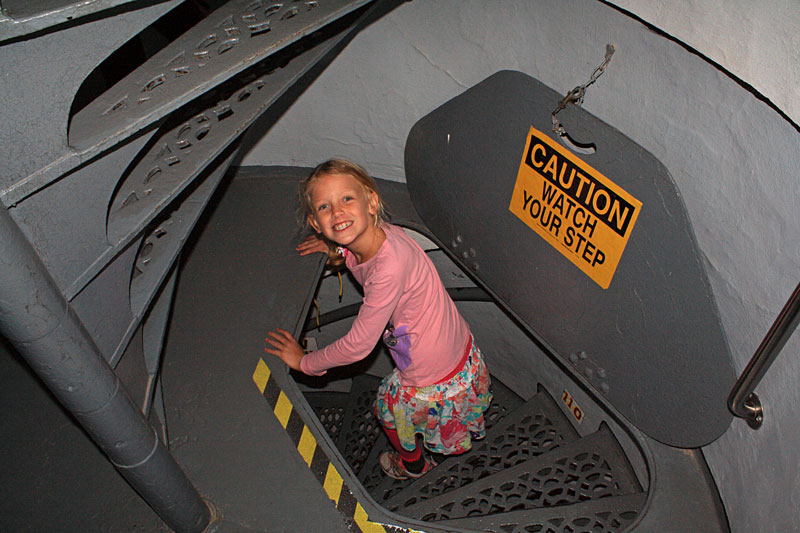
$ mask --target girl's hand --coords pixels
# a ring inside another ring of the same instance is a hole
[[[277,333],[272,331],[268,332],[268,336],[264,341],[273,347],[266,346],[264,351],[278,357],[291,368],[298,371],[302,371],[299,363],[304,356],[304,350],[289,332],[277,327]]]
[[[311,235],[305,239],[302,243],[297,246],[296,249],[300,254],[302,256],[314,253],[320,252],[328,254],[329,250],[328,245],[316,235]]]

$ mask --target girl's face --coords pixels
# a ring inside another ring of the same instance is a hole
[[[374,241],[375,232],[379,230],[374,224],[374,216],[377,211],[378,198],[375,192],[370,192],[352,175],[335,173],[337,174],[322,174],[311,186],[311,204],[313,214],[308,217],[309,222],[314,229],[332,241],[358,254],[366,250]]]

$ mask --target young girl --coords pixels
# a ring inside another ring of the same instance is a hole
[[[444,288],[433,264],[418,244],[401,229],[387,222],[384,207],[373,180],[360,166],[341,160],[330,160],[318,166],[301,185],[301,199],[307,222],[321,237],[312,236],[297,247],[301,255],[317,252],[343,255],[345,264],[363,287],[364,299],[357,317],[346,335],[323,349],[306,354],[288,331],[278,328],[276,333],[270,330],[265,351],[279,357],[290,367],[311,375],[322,375],[330,368],[355,362],[367,356],[382,336],[397,366],[381,383],[374,409],[394,449],[380,454],[380,463],[384,472],[395,479],[418,478],[436,465],[423,452],[422,447],[440,454],[457,454],[471,449],[471,440],[485,437],[484,414],[492,398],[488,371],[467,325]]]

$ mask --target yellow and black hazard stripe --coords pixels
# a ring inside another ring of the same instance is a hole
[[[370,521],[365,510],[357,500],[343,478],[330,461],[300,416],[294,409],[288,397],[278,385],[266,363],[261,358],[253,375],[253,380],[273,410],[274,414],[296,446],[299,453],[339,511],[363,533],[384,533],[388,530],[383,525]],[[408,532],[413,530],[391,527],[391,531]]]

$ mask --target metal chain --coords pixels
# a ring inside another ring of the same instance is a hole
[[[566,94],[564,98],[559,103],[557,107],[552,113],[552,131],[560,136],[566,135],[566,131],[555,115],[565,108],[569,103],[573,103],[578,106],[582,105],[586,90],[591,85],[601,76],[615,51],[615,47],[611,44],[607,44],[605,56],[603,61],[593,72],[588,82],[582,85],[576,87]]]

